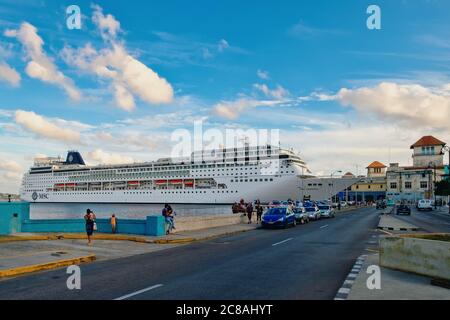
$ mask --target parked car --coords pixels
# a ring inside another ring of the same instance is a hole
[[[432,201],[428,199],[422,199],[418,201],[416,207],[419,211],[426,210],[430,211],[434,209],[433,208]]]
[[[405,204],[399,204],[401,205],[397,206],[396,213],[398,215],[404,214],[409,215],[411,215],[411,210],[409,206]]]
[[[304,224],[309,223],[309,217],[307,213],[306,212],[305,208],[301,207],[296,207],[295,209],[294,207],[294,212],[297,223]]]
[[[270,227],[280,227],[287,228],[289,225],[296,226],[296,220],[295,215],[293,210],[291,210],[287,207],[277,207],[273,208],[270,208],[267,212],[263,214],[261,224],[263,228]]]
[[[314,205],[315,206],[305,207],[305,212],[308,214],[309,220],[313,220],[315,221],[320,219],[321,215],[320,216],[320,211],[318,207]]]
[[[319,205],[318,208],[320,212],[320,217],[323,218],[333,218],[335,217],[335,213],[333,208],[329,205]]]

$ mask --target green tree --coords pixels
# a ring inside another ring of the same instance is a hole
[[[435,191],[436,195],[441,196],[449,196],[450,194],[450,180],[448,179],[444,179],[446,180],[442,180],[436,183]]]

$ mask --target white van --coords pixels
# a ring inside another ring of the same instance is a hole
[[[431,211],[433,209],[432,202],[431,200],[426,199],[422,199],[418,201],[417,206],[416,206],[419,211],[426,210]]]

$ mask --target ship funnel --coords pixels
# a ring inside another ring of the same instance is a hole
[[[66,164],[72,164],[85,165],[85,163],[81,155],[78,151],[69,151],[67,155],[66,162]]]

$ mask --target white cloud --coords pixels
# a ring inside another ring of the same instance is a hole
[[[10,160],[6,160],[2,159],[0,162],[0,170],[5,171],[20,172],[22,171],[22,166],[18,163],[14,161]]]
[[[114,92],[114,96],[119,106],[123,109],[129,111],[133,110],[135,107],[135,101],[133,96],[127,88],[119,82],[117,82],[113,84]]]
[[[218,44],[218,50],[219,52],[223,52],[225,49],[229,48],[229,44],[225,39],[221,39]]]
[[[264,80],[268,80],[270,77],[269,78],[269,73],[266,71],[258,69],[257,71],[257,75],[260,79]]]
[[[267,97],[281,100],[287,98],[289,95],[289,91],[283,88],[282,86],[278,85],[276,89],[271,90],[266,84],[254,84],[254,88],[255,88],[265,94]]]
[[[26,130],[35,134],[41,137],[67,142],[80,142],[80,133],[74,130],[58,126],[49,120],[33,112],[29,111],[17,110],[15,114],[15,119],[16,123]]]
[[[109,153],[104,151],[100,149],[96,149],[96,150],[87,153],[86,156],[87,161],[91,164],[120,164],[131,163],[135,162],[133,158],[126,156],[124,156],[119,154]]]
[[[64,75],[47,55],[43,49],[44,42],[37,32],[37,28],[27,22],[23,22],[18,30],[14,30],[10,29],[5,31],[5,36],[17,38],[24,48],[27,56],[28,62],[26,68],[26,74],[32,78],[38,79],[44,82],[52,84],[62,88],[71,99],[76,101],[81,99],[81,94],[80,92],[71,79]]]
[[[101,7],[97,5],[93,5],[94,12],[92,17],[92,21],[96,24],[101,34],[103,39],[107,40],[116,38],[117,34],[120,30],[120,22],[115,19],[115,17],[110,14],[105,16]]]
[[[19,86],[21,80],[21,76],[20,75],[15,69],[11,67],[7,64],[0,61],[0,81],[4,81],[15,87]]]
[[[115,98],[117,105],[123,109],[129,111],[135,109],[135,101],[134,96],[138,96],[141,100],[150,104],[166,104],[173,101],[174,93],[171,85],[150,68],[129,54],[123,44],[116,40],[116,35],[121,26],[112,15],[104,16],[100,7],[96,6],[94,14],[94,21],[102,33],[109,41],[107,41],[108,47],[98,51],[89,44],[77,49],[66,47],[62,50],[61,54],[66,63],[77,67],[85,72],[94,74],[102,79],[111,79],[110,88]]]
[[[18,162],[11,160],[5,159],[3,155],[0,155],[0,190],[4,190],[6,192],[11,192],[12,189],[17,190],[22,176],[23,170],[22,166]],[[10,189],[2,188],[3,183],[5,185],[10,185],[14,187]]]
[[[238,119],[239,115],[248,109],[253,108],[260,106],[272,106],[280,103],[280,101],[274,101],[266,100],[268,101],[254,99],[252,98],[244,97],[233,101],[223,101],[217,104],[213,108],[213,113],[221,117],[226,118],[231,120]]]
[[[384,120],[394,121],[405,126],[425,127],[434,128],[449,129],[448,119],[450,118],[450,93],[445,86],[436,90],[416,84],[400,84],[388,82],[383,82],[373,87],[365,87],[354,89],[349,89],[343,88],[337,94],[335,99],[345,106],[351,106],[361,113],[372,113]]]

